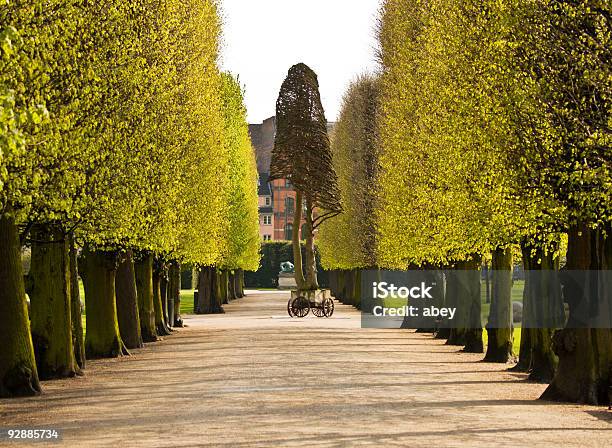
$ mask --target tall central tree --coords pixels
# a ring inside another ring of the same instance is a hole
[[[340,195],[337,183],[337,176],[332,164],[332,158],[326,120],[320,97],[318,80],[315,72],[302,62],[291,67],[286,78],[281,87],[276,106],[277,129],[270,170],[270,180],[285,179],[290,181],[296,192],[296,204],[294,215],[292,239],[295,265],[295,276],[298,290],[314,290],[318,288],[314,248],[314,233],[322,222],[341,212]],[[305,213],[305,224],[302,231],[302,238],[306,240],[305,255],[305,274],[302,268],[302,261],[299,235],[302,213]]]

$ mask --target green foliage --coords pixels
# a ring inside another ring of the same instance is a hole
[[[217,264],[225,268],[253,270],[257,269],[259,262],[259,249],[260,245],[259,228],[257,181],[257,170],[254,150],[251,145],[246,117],[246,110],[243,103],[243,95],[239,82],[229,74],[222,74],[222,85],[224,121],[224,143],[227,149],[229,162],[227,177],[226,201],[229,205],[226,219],[229,225],[225,235],[226,245],[222,260]]]
[[[46,222],[61,223],[65,230],[74,229],[81,244],[108,249],[130,248],[149,251],[197,264],[223,264],[234,267],[254,267],[257,263],[258,244],[256,235],[257,215],[256,174],[240,87],[228,76],[221,76],[217,66],[221,25],[215,0],[113,0],[106,2],[8,2],[0,12],[0,211],[12,210],[21,226]]]
[[[610,7],[596,0],[567,3],[479,1],[472,0],[420,2],[388,0],[384,5],[380,27],[382,90],[380,129],[381,148],[379,185],[377,258],[381,266],[399,268],[432,264],[447,264],[526,240],[537,240],[547,247],[556,245],[560,233],[577,220],[598,225],[610,219],[610,99],[612,95],[610,68]]]
[[[322,223],[317,238],[317,245],[320,250],[324,266],[329,269],[351,269],[375,266],[376,225],[373,212],[376,196],[376,178],[378,163],[377,114],[378,108],[378,82],[373,76],[363,76],[351,84],[345,95],[341,112],[333,131],[331,145],[334,167],[339,177],[338,184],[343,205],[342,213]]]

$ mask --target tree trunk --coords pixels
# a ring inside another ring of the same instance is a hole
[[[220,301],[220,294],[217,293],[218,285],[216,279],[219,275],[213,267],[204,267],[200,270],[198,289],[198,308],[196,311],[197,314],[218,314],[224,312]]]
[[[80,369],[84,369],[86,364],[84,337],[82,322],[83,307],[80,296],[78,269],[77,252],[74,240],[74,236],[72,233],[68,236],[69,240],[70,274],[71,306],[72,333],[74,354],[76,362]]]
[[[212,303],[216,310],[220,313],[224,313],[223,305],[224,301],[223,280],[223,275],[221,270],[217,268],[213,268],[212,275]]]
[[[86,249],[83,255],[83,269],[81,276],[84,282],[86,305],[86,323],[87,327],[85,345],[86,356],[90,359],[97,358],[118,357],[124,353],[124,347],[120,336],[117,315],[115,293],[115,280],[117,264],[117,254],[113,252],[93,251]]]
[[[153,276],[153,295],[154,315],[156,332],[158,336],[170,335],[170,331],[166,325],[164,317],[163,308],[162,287],[161,289],[162,278],[165,276],[164,269],[161,262],[157,261],[154,263]]]
[[[468,310],[469,315],[468,320],[468,327],[465,333],[465,345],[462,351],[470,353],[484,353],[484,347],[482,337],[481,304],[481,275],[480,271],[481,265],[481,258],[475,255],[466,265],[468,272],[468,285],[469,289],[468,302],[469,303]]]
[[[125,345],[129,349],[139,348],[143,347],[143,342],[141,334],[141,327],[139,315],[136,282],[134,264],[132,251],[128,250],[123,260],[119,265],[116,276],[115,285],[118,319],[120,334]]]
[[[436,279],[435,283],[436,283],[434,291],[436,292],[434,297],[438,297],[435,304],[438,308],[446,307],[447,281],[447,277],[444,270],[437,270],[435,275]],[[450,329],[446,327],[442,328],[438,328],[435,330],[434,339],[447,339],[450,335]]]
[[[41,391],[35,359],[30,329],[21,259],[21,250],[18,232],[14,218],[8,213],[0,215],[0,272],[0,329],[0,384],[0,397],[12,397],[38,395]]]
[[[305,240],[305,267],[306,273],[305,277],[306,283],[306,288],[310,290],[315,290],[319,289],[316,267],[313,221],[313,211],[312,202],[307,199],[306,202],[306,222],[304,227],[306,231]]]
[[[602,273],[591,272],[583,274],[584,282],[578,282],[567,279],[564,283],[565,298],[569,306],[569,317],[565,328],[556,332],[553,338],[553,348],[559,359],[558,367],[552,382],[540,398],[544,399],[593,404],[609,404],[612,368],[612,328],[582,328],[578,322],[577,307],[586,305],[599,311],[609,312],[612,293]],[[586,224],[579,223],[570,227],[568,234],[567,270],[583,271],[612,268],[612,243],[610,233],[612,226],[607,225],[607,240],[601,229],[593,230]]]
[[[160,292],[162,303],[162,310],[164,325],[171,331],[169,322],[168,317],[168,293],[169,285],[168,270],[166,269],[164,273],[160,279]]]
[[[485,262],[483,267],[485,280],[485,303],[490,304],[491,302],[491,283],[490,272],[488,262]]]
[[[292,231],[292,245],[294,261],[294,275],[298,291],[306,288],[306,283],[303,271],[300,235],[300,227],[302,216],[302,194],[300,191],[296,191],[296,201],[294,213],[294,217]]]
[[[558,258],[554,258],[554,253],[559,247],[553,246],[546,248],[523,243],[523,255],[529,268],[529,284],[526,283],[528,302],[523,308],[524,317],[523,324],[529,334],[529,345],[530,349],[529,362],[530,380],[549,383],[553,378],[558,360],[552,348],[552,337],[555,330],[550,323],[555,323],[554,327],[559,328],[563,326],[565,319],[558,272],[559,264]]]
[[[234,280],[234,290],[236,298],[241,298],[243,297],[243,293],[241,289],[241,274],[242,270],[241,269],[237,269],[236,271],[235,269]]]
[[[245,270],[241,269],[239,271],[239,277],[238,282],[239,280],[239,286],[240,296],[241,298],[245,296],[244,285],[245,287],[244,275],[244,271]]]
[[[180,303],[181,278],[180,273],[180,263],[176,261],[170,262],[169,271],[168,300],[168,322],[170,326],[175,326],[175,304],[178,300]]]
[[[354,304],[354,270],[345,270],[345,290],[344,292],[345,304],[353,306]]]
[[[71,307],[70,264],[69,242],[59,227],[36,225],[32,230],[33,240],[31,254],[30,280],[31,284],[30,311],[32,338],[39,377],[45,379],[72,377],[80,371],[74,353],[72,330]]]
[[[465,273],[465,262],[457,262],[453,270],[448,270],[447,289],[446,297],[447,303],[447,307],[452,308],[456,308],[456,314],[455,323],[447,331],[448,337],[445,345],[450,345],[465,346],[465,335],[466,331],[465,327],[458,327],[460,322],[462,326],[467,320],[468,300],[469,292],[467,279]]]
[[[177,261],[176,266],[176,271],[174,272],[175,282],[173,287],[174,295],[173,293],[174,305],[174,313],[173,327],[180,328],[185,327],[181,316],[180,308],[181,302],[181,265]],[[192,276],[191,287],[193,287],[194,280]],[[194,269],[193,272],[197,273],[197,270]]]
[[[361,269],[354,269],[353,271],[352,280],[353,284],[352,293],[353,298],[352,302],[355,307],[359,310],[361,309]]]
[[[510,247],[507,248],[499,248],[493,251],[492,262],[492,293],[490,310],[487,324],[488,342],[487,350],[484,361],[490,362],[507,363],[512,357],[513,336],[512,301],[512,276],[513,262],[512,251]]]
[[[220,269],[220,279],[219,277],[220,284],[221,304],[229,304],[229,273],[227,269]]]
[[[155,324],[155,314],[153,300],[153,256],[149,253],[143,253],[135,262],[135,273],[137,289],[138,307],[141,329],[141,335],[144,342],[152,342],[157,341],[157,334]]]
[[[526,372],[530,370],[532,355],[532,348],[531,331],[528,327],[532,326],[533,317],[531,316],[532,308],[531,304],[532,300],[530,292],[531,288],[532,277],[531,273],[532,263],[531,249],[522,242],[521,247],[525,276],[525,280],[523,294],[523,309],[521,335],[519,354],[519,358],[517,364],[509,370],[520,372]]]

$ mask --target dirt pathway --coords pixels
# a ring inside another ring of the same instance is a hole
[[[256,293],[226,306],[226,315],[186,317],[189,327],[157,344],[149,345],[128,358],[90,362],[85,377],[44,383],[44,396],[18,400],[0,400],[0,428],[31,426],[62,429],[63,440],[49,446],[184,447],[298,446],[309,447],[374,446],[378,447],[473,446],[610,446],[612,439],[612,413],[603,408],[534,402],[545,386],[523,382],[524,376],[505,371],[506,366],[476,362],[481,356],[460,353],[427,336],[399,330],[361,330],[358,311],[339,305],[333,318],[295,320],[285,316],[286,293]],[[0,441],[0,445],[27,446],[23,443]]]

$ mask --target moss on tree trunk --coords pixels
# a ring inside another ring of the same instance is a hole
[[[139,348],[143,346],[138,308],[138,304],[134,264],[132,251],[128,250],[123,260],[119,265],[116,276],[115,287],[118,318],[120,333],[125,346],[129,349]]]
[[[0,272],[0,327],[0,397],[12,397],[38,395],[41,391],[35,359],[30,329],[21,259],[21,250],[17,228],[13,216],[6,212],[0,216]]]
[[[558,367],[551,383],[541,397],[542,399],[593,404],[609,404],[612,367],[612,328],[583,328],[577,322],[576,309],[580,304],[595,308],[600,312],[609,312],[612,295],[611,287],[596,270],[612,269],[612,238],[610,234],[612,226],[607,225],[605,229],[594,230],[586,224],[579,223],[570,228],[568,234],[567,269],[578,271],[594,271],[583,275],[584,282],[580,282],[570,279],[564,283],[565,298],[569,305],[569,317],[565,328],[556,332],[553,338],[553,348],[559,359]]]
[[[120,335],[117,314],[115,292],[115,280],[118,257],[115,252],[85,249],[83,255],[83,270],[81,274],[84,284],[87,314],[86,319],[87,329],[86,333],[85,348],[87,358],[104,358],[121,356],[125,351]]]
[[[39,377],[45,379],[71,377],[80,372],[74,353],[72,330],[71,307],[70,263],[69,242],[59,227],[55,226],[36,225],[32,230],[33,239],[31,253],[30,283],[31,287],[30,296],[31,303],[30,311],[32,338]]]
[[[490,362],[507,363],[512,357],[513,336],[512,313],[512,299],[511,301],[512,287],[513,261],[511,248],[499,248],[492,252],[492,286],[491,303],[487,326],[488,339],[487,350],[484,360]]]
[[[69,240],[70,272],[71,308],[72,333],[74,354],[76,362],[80,369],[84,369],[86,365],[85,346],[84,335],[82,323],[82,312],[83,312],[80,294],[78,270],[77,250],[75,245],[74,236],[72,233],[68,236]]]
[[[142,253],[135,261],[135,273],[137,289],[138,307],[141,329],[141,335],[144,342],[152,342],[157,341],[157,333],[155,325],[155,313],[153,301],[153,256],[149,253]]]

